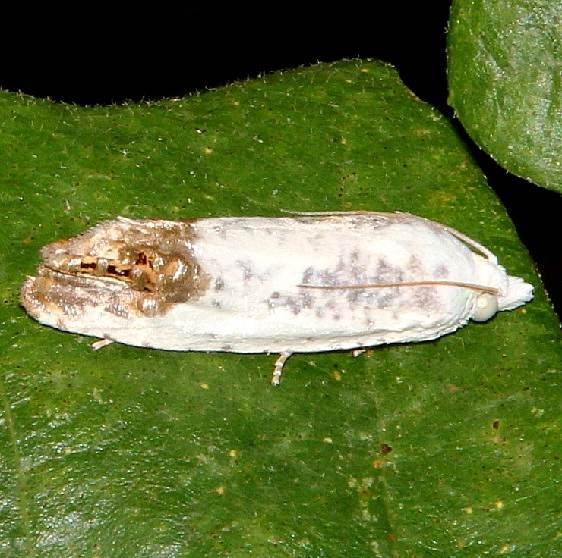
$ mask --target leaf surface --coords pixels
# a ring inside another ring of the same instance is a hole
[[[562,192],[562,166],[559,161],[562,150],[562,3],[545,0],[526,0],[522,2],[497,2],[493,0],[457,1],[452,6],[448,39],[448,58],[449,102],[473,140],[507,170],[539,185]]]
[[[0,548],[7,556],[338,556],[342,550],[353,556],[462,556],[497,554],[550,556],[559,542],[560,420],[560,338],[557,321],[509,220],[449,123],[405,88],[393,68],[373,61],[353,60],[279,73],[185,98],[140,105],[81,108],[0,92],[2,172],[0,352],[1,357]],[[29,318],[18,304],[19,285],[35,271],[40,246],[117,215],[174,219],[213,215],[280,215],[282,210],[312,211],[343,210],[409,211],[455,227],[492,249],[506,268],[536,285],[536,299],[523,309],[502,313],[486,324],[473,324],[434,342],[378,347],[354,359],[349,352],[295,355],[288,361],[280,388],[268,385],[275,356],[167,352],[116,345],[93,353],[86,338],[43,327]]]

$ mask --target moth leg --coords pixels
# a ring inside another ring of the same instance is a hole
[[[288,352],[282,352],[276,360],[272,377],[271,384],[275,386],[279,385],[282,372],[285,363],[292,353]]]
[[[109,345],[113,343],[113,340],[105,338],[92,343],[90,347],[94,350],[98,350]]]

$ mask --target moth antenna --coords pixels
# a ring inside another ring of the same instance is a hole
[[[451,227],[445,225],[441,225],[442,227],[465,244],[466,245],[487,258],[487,260],[495,264],[498,263],[496,255],[491,251],[484,246],[462,233]]]
[[[466,288],[481,292],[489,293],[497,296],[501,293],[498,289],[491,287],[470,283],[457,281],[435,280],[427,280],[425,281],[408,281],[400,282],[378,283],[353,284],[331,285],[320,285],[302,284],[296,285],[300,288],[324,289],[331,290],[351,290],[375,288],[390,288],[407,287],[430,286],[453,286],[461,288]]]

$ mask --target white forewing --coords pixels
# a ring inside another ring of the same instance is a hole
[[[267,351],[316,351],[365,346],[389,342],[429,339],[450,331],[467,321],[476,292],[465,289],[429,286],[326,290],[306,287],[330,287],[451,278],[459,281],[474,282],[475,267],[472,253],[460,242],[423,221],[417,220],[414,228],[411,217],[402,217],[397,221],[379,216],[369,217],[362,215],[287,219],[231,219],[198,221],[195,225],[198,240],[194,247],[199,264],[211,277],[211,285],[220,285],[210,289],[195,304],[195,314],[186,315],[177,307],[178,319],[196,319],[198,331],[205,337],[214,332],[220,340],[206,340],[215,350],[224,342],[233,350],[246,352]]]
[[[22,302],[30,314],[43,323],[62,329],[135,345],[174,350],[208,350],[242,352],[313,352],[433,339],[462,327],[469,319],[486,320],[498,309],[513,308],[532,298],[532,287],[518,278],[509,277],[491,252],[458,232],[425,219],[406,214],[360,213],[356,214],[324,214],[279,218],[212,218],[181,222],[120,219],[99,225],[82,236],[50,245],[43,250],[44,261],[37,278],[29,278],[22,290]]]

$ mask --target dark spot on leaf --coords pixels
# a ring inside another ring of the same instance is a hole
[[[393,448],[389,445],[385,443],[382,443],[380,447],[380,453],[384,455],[386,455],[392,452]]]

